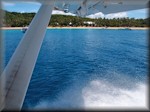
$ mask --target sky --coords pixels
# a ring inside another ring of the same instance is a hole
[[[111,18],[120,18],[125,17],[134,18],[138,19],[136,18],[147,18],[148,16],[148,9],[143,9],[139,10],[129,11],[126,12],[116,13],[105,15],[104,14],[100,12],[95,14],[93,14],[87,17],[92,18],[97,18],[102,17],[109,18],[113,19]],[[28,3],[10,3],[2,2],[2,5],[3,9],[11,12],[22,12],[20,13],[29,12],[37,12],[41,5],[42,4],[36,3],[32,3],[34,2]],[[69,15],[73,15],[75,14],[69,13],[65,13],[62,11],[53,11],[53,14],[58,14]]]

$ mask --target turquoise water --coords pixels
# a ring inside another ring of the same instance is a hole
[[[141,107],[146,105],[146,90],[148,70],[148,30],[115,30],[89,29],[51,29],[47,31],[38,58],[32,77],[26,96],[23,106],[23,109],[74,109],[95,108],[99,108],[111,106],[114,107],[127,106],[132,107],[134,106]],[[5,37],[6,57],[6,65],[19,42],[24,34],[19,30],[4,30]]]

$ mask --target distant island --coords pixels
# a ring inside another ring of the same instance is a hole
[[[95,19],[87,18],[83,18],[75,16],[57,15],[52,15],[51,19],[48,26],[51,27],[106,27],[104,28],[111,27],[149,27],[148,21],[149,23],[150,19],[150,18],[143,19],[127,18],[116,18],[112,19],[100,18]],[[36,13],[22,13],[12,12],[4,11],[5,13],[3,20],[3,27],[21,27],[28,26],[33,18],[35,14]]]

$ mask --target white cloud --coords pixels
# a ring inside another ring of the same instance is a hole
[[[121,13],[108,14],[104,17],[107,18],[112,19],[115,18],[119,18],[128,17],[127,12],[119,12]]]
[[[71,13],[70,12],[66,13],[63,11],[53,10],[52,14],[55,15],[55,14],[64,15],[68,15],[75,16],[75,14]]]
[[[104,14],[100,12],[98,13],[92,14],[86,17],[91,18],[105,18],[103,17],[111,19],[114,18],[119,18],[128,17],[127,12],[123,12],[110,14],[104,15]]]
[[[90,18],[94,18],[92,19],[99,18],[104,18],[104,14],[100,12],[98,13],[89,15],[89,16],[86,17]]]
[[[25,13],[25,11],[21,11],[20,13]]]
[[[114,18],[119,18],[128,17],[126,12],[116,13],[104,15],[102,12],[100,12],[98,13],[89,15],[89,16],[86,17],[90,18],[94,18],[92,19],[97,18],[105,18],[103,17],[111,19]],[[52,14],[54,15],[57,14],[62,15],[66,15],[77,16],[75,14],[68,12],[70,13],[66,13],[63,11],[53,10]]]

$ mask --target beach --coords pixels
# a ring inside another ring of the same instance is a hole
[[[143,30],[150,29],[149,27],[47,27],[47,29],[123,29],[128,28],[134,30]],[[3,27],[0,29],[5,30],[18,30],[24,28],[22,27]]]

